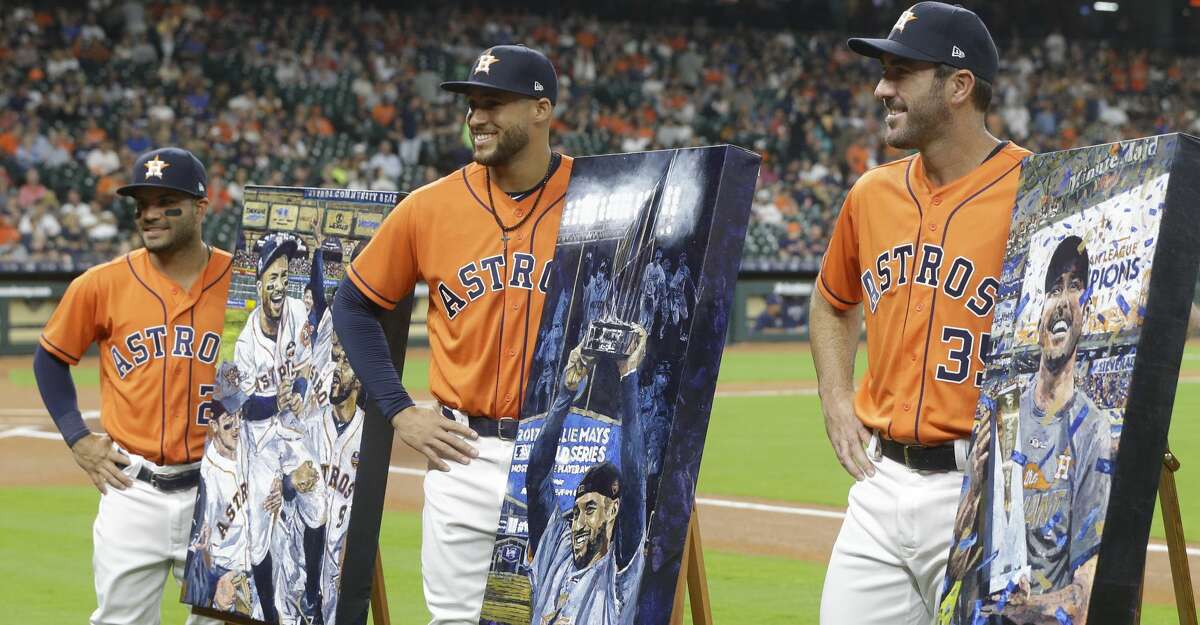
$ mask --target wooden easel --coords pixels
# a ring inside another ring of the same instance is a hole
[[[373,575],[371,596],[370,600],[372,620],[374,625],[390,625],[390,618],[387,601],[381,555],[381,551],[377,546],[377,551]]]
[[[381,552],[377,546],[377,551],[372,580],[372,587],[370,601],[370,611],[374,625],[390,625],[390,622],[381,557]],[[240,625],[241,622],[227,621],[225,625]]]
[[[1163,519],[1177,610],[1180,625],[1197,625],[1197,611],[1191,583],[1190,570],[1179,505],[1178,496],[1174,474],[1181,467],[1178,458],[1168,449],[1164,454],[1159,491],[1159,498]],[[1140,623],[1140,606],[1134,623]]]
[[[685,556],[681,565],[670,625],[679,625],[683,623],[684,612],[683,603],[685,590],[689,597],[693,625],[713,625],[710,600],[703,558],[699,527],[697,506],[693,504],[692,513],[688,528],[685,549]]]

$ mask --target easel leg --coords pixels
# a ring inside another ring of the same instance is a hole
[[[1179,461],[1169,449],[1164,455],[1163,466],[1160,481],[1159,496],[1163,519],[1179,621],[1180,625],[1196,625],[1197,617],[1195,601],[1192,589],[1190,571],[1174,473],[1180,466]]]
[[[371,606],[372,620],[375,625],[390,625],[390,617],[388,609],[382,564],[381,553],[377,546],[377,550],[372,583],[371,598],[370,602]]]
[[[691,610],[693,623],[697,625],[713,625],[711,606],[699,530],[698,512],[694,506],[689,528],[688,562],[687,577]]]
[[[685,556],[681,565],[670,625],[681,625],[683,621],[683,603],[685,588],[688,594],[693,625],[712,625],[711,604],[708,589],[699,529],[698,510],[694,504],[693,511],[689,524],[685,549]]]

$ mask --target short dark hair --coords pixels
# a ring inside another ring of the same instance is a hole
[[[984,113],[989,111],[993,95],[993,88],[991,83],[975,75],[975,84],[971,94],[971,99],[973,104],[976,109]],[[938,64],[935,70],[935,79],[939,85],[960,69],[958,68],[944,64]]]

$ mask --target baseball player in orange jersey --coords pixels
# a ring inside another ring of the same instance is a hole
[[[983,22],[969,10],[936,2],[921,2],[902,13],[887,39],[850,39],[851,50],[882,60],[882,76],[874,93],[886,107],[886,140],[892,147],[917,150],[917,154],[870,170],[849,191],[824,258],[811,311],[812,348],[828,435],[841,464],[858,481],[849,491],[849,509],[832,553],[823,592],[820,621],[825,625],[856,623],[931,623],[946,564],[983,365],[1021,163],[1030,152],[991,136],[984,123],[998,62],[997,50]],[[869,366],[855,393],[853,367],[862,319],[865,314]]]
[[[94,527],[94,578],[98,604],[90,623],[159,623],[163,586],[169,570],[181,579],[187,549],[203,447],[211,413],[210,403],[231,275],[232,256],[202,243],[200,226],[208,208],[205,167],[189,151],[167,147],[143,154],[135,163],[130,184],[117,191],[136,200],[136,223],[146,247],[91,269],[72,282],[41,335],[34,368],[42,398],[77,461],[102,494]],[[106,434],[90,432],[81,419],[68,366],[76,364],[94,342],[100,351],[101,422]],[[188,623],[218,623],[193,616]]]
[[[540,53],[522,46],[506,45],[486,49],[472,64],[468,80],[443,83],[443,89],[466,94],[474,163],[413,192],[392,211],[360,256],[352,262],[337,293],[332,318],[343,347],[364,387],[405,443],[427,456],[431,470],[424,481],[422,557],[425,598],[435,624],[473,624],[478,623],[529,367],[532,359],[572,161],[550,150],[549,128],[557,95],[557,78],[551,62]],[[431,348],[430,387],[439,405],[432,409],[415,406],[399,382],[375,314],[408,296],[419,279],[429,285],[428,334]]]

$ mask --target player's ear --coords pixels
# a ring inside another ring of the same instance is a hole
[[[202,220],[207,214],[210,204],[208,197],[202,197],[194,200],[194,205],[197,218]]]
[[[950,95],[951,103],[956,106],[965,104],[973,106],[971,100],[975,85],[976,80],[974,75],[969,71],[960,69],[953,73],[947,80],[947,85],[950,89]]]
[[[534,103],[534,121],[541,122],[549,123],[553,113],[553,105],[548,98],[539,98]]]

